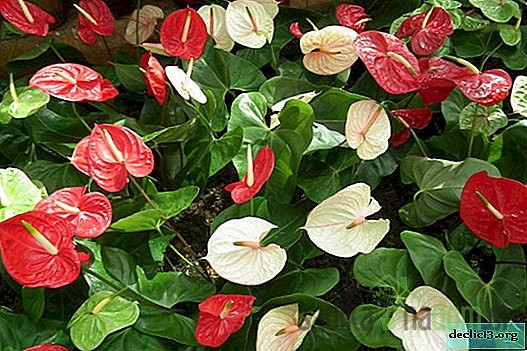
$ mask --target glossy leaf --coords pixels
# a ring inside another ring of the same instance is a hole
[[[475,103],[469,103],[461,112],[459,118],[459,126],[461,130],[471,130],[476,133],[480,133],[488,135],[491,135],[503,127],[507,126],[508,120],[507,115],[502,110],[500,105],[486,106],[481,106]]]
[[[45,193],[45,189],[41,189],[34,184],[27,176],[24,172],[16,168],[8,168],[4,169],[0,169],[0,201],[1,205],[0,210],[0,221],[3,221],[16,215],[26,212],[31,211],[40,200]]]
[[[388,307],[381,307],[370,304],[364,304],[355,308],[350,315],[350,327],[353,334],[357,339],[358,341],[367,346],[372,348],[385,347],[399,348],[402,346],[400,341],[388,330],[388,323],[396,309],[394,306]]]
[[[48,103],[50,99],[49,95],[41,90],[29,87],[16,88],[17,99],[15,101],[9,91],[5,93],[2,101],[0,105],[0,117],[3,123],[8,123],[11,117],[19,119],[25,118],[34,114],[37,112]]]

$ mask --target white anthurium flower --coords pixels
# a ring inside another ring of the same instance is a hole
[[[232,219],[220,225],[209,239],[208,244],[208,253],[205,258],[219,275],[225,279],[240,285],[260,285],[274,278],[285,266],[287,259],[286,251],[275,243],[261,247],[260,243],[269,231],[278,227],[263,219],[255,217],[246,217],[239,219]]]
[[[363,160],[370,160],[374,159],[388,150],[391,133],[391,127],[388,115],[381,105],[372,100],[364,100],[353,103],[348,110],[345,132],[348,145],[352,148],[357,150],[358,157]]]
[[[153,34],[158,20],[164,18],[164,13],[162,9],[156,6],[150,5],[144,5],[139,11],[139,18],[137,13],[138,9],[134,10],[131,16],[125,31],[125,40],[133,45],[137,45],[149,39]],[[138,36],[139,42],[137,42],[136,29]]]
[[[314,315],[307,315],[301,325],[299,325],[299,309],[298,304],[292,304],[272,309],[263,316],[258,325],[256,347],[256,351],[295,351],[300,347],[304,339],[311,329],[319,315],[319,311],[316,311]]]
[[[190,59],[188,69],[186,73],[180,68],[176,66],[169,66],[165,68],[166,75],[168,79],[173,86],[181,97],[186,100],[190,100],[191,97],[203,105],[207,102],[207,98],[197,83],[190,78],[192,70],[193,64],[193,59]]]
[[[255,1],[249,0],[235,0],[228,5],[226,12],[227,31],[232,39],[236,42],[244,46],[257,49],[263,47],[266,42],[271,42],[274,32],[274,25],[272,17],[268,14],[263,5]]]
[[[366,218],[379,211],[381,207],[377,201],[370,196],[371,191],[369,186],[364,183],[356,183],[349,186],[323,201],[312,210],[308,216],[306,225],[302,228],[306,230],[311,241],[322,250],[337,257],[349,258],[359,253],[368,253],[373,250],[389,231],[390,222],[386,219],[370,220]]]
[[[208,34],[212,37],[216,44],[216,48],[229,52],[234,47],[234,42],[229,35],[227,31],[226,16],[226,10],[222,7],[215,4],[202,6],[198,11],[199,15],[201,16],[205,23],[207,27]]]
[[[343,26],[333,25],[305,33],[300,40],[300,47],[303,54],[304,54],[303,63],[306,69],[318,75],[332,75],[337,74],[351,67],[358,60],[358,55],[353,45],[355,38],[359,35],[353,30]]]
[[[273,129],[279,126],[280,124],[278,117],[279,112],[283,109],[288,101],[294,100],[298,100],[307,103],[311,102],[320,92],[313,91],[307,92],[286,98],[274,104],[271,109],[274,113],[270,118],[270,128]]]
[[[406,305],[412,308],[416,312],[415,314],[407,312],[403,307],[399,307],[393,315],[388,324],[389,330],[397,337],[402,340],[405,351],[444,351],[448,350],[446,337],[448,329],[452,328],[454,324],[458,331],[466,331],[463,317],[455,306],[444,294],[432,287],[428,286],[420,286],[412,291],[406,299]],[[464,345],[459,346],[467,346],[458,350],[469,350],[468,339],[466,339]],[[458,346],[460,339],[455,342]]]
[[[262,5],[271,18],[275,18],[279,11],[279,7],[280,1],[270,0],[253,0]]]

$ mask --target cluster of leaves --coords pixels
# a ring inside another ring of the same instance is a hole
[[[431,311],[426,299],[436,299],[455,311],[452,318],[507,322],[525,313],[527,284],[524,253],[527,168],[527,78],[517,73],[527,67],[527,27],[521,25],[523,6],[513,0],[355,1],[366,9],[339,6],[326,14],[280,6],[271,1],[235,0],[225,9],[218,5],[176,11],[164,19],[159,44],[146,43],[164,12],[148,5],[133,13],[126,33],[116,33],[112,15],[102,0],[80,1],[78,35],[86,45],[93,45],[99,36],[122,35],[138,49],[136,56],[115,52],[111,65],[89,68],[85,58],[75,49],[52,39],[10,61],[5,68],[10,74],[0,106],[0,186],[1,279],[21,296],[22,314],[0,306],[0,350],[23,350],[39,344],[58,344],[82,350],[203,350],[205,345],[225,350],[356,350],[359,346],[416,349],[440,349],[436,338],[398,328],[399,319]],[[207,253],[173,225],[213,178],[227,185],[218,173],[234,165],[241,181],[226,187],[235,202],[212,221]],[[336,267],[309,268],[321,252],[349,259],[354,280],[367,292],[369,303],[356,306],[347,317],[344,303],[323,298],[341,281]],[[399,218],[410,230],[399,233],[389,229],[391,219],[366,219],[383,208],[370,194],[387,175],[400,171],[399,192],[413,192],[412,202],[400,205]],[[46,35],[51,19],[22,1],[8,0],[0,8],[3,15],[16,11],[11,24],[3,23],[4,32]],[[40,271],[42,259],[63,269],[60,277],[51,269]],[[453,223],[445,233],[435,226],[447,217]],[[383,247],[383,238],[402,242],[400,248]],[[182,58],[181,68],[174,64],[174,56]]]

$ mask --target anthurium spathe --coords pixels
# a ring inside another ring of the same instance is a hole
[[[71,224],[59,217],[36,211],[21,214],[0,223],[0,252],[5,267],[10,276],[23,286],[30,288],[40,287],[57,288],[71,283],[80,275],[81,263],[89,260],[89,255],[75,250],[75,245],[73,241],[73,234]]]
[[[55,64],[44,67],[35,73],[30,80],[30,86],[38,88],[51,95],[60,99],[69,101],[86,102],[102,102],[116,97],[119,93],[109,80],[104,79],[101,74],[92,69],[80,64],[68,63],[62,64]]]
[[[446,340],[449,328],[454,324],[458,331],[462,332],[466,329],[462,315],[451,301],[444,294],[432,287],[428,286],[420,286],[413,290],[406,299],[405,303],[407,307],[414,311],[408,312],[404,307],[398,307],[389,322],[388,327],[391,332],[402,341],[405,350],[410,351],[442,351],[447,350]],[[466,339],[465,348],[460,348],[460,350],[468,350],[468,339]]]
[[[226,10],[222,7],[216,4],[210,5],[204,5],[197,11],[204,21],[207,27],[208,34],[212,37],[216,44],[216,48],[227,51],[231,51],[234,45],[234,42],[229,35],[227,30],[226,15]]]
[[[2,0],[0,3],[0,12],[4,18],[16,28],[28,34],[44,37],[48,34],[49,29],[49,25],[54,24],[56,21],[54,17],[33,3],[22,0]]]
[[[286,250],[275,244],[262,246],[261,242],[271,229],[275,229],[275,225],[263,219],[255,217],[245,217],[240,219],[232,219],[220,225],[208,240],[208,253],[205,258],[222,278],[241,285],[260,285],[274,278],[284,267],[287,260]]]
[[[405,129],[393,135],[391,139],[391,144],[394,146],[399,146],[406,142],[410,135],[412,129],[423,129],[427,127],[431,120],[432,116],[432,111],[428,108],[418,108],[414,109],[406,109],[394,110],[389,113],[393,116],[405,127]]]
[[[144,74],[143,79],[146,85],[150,96],[154,96],[160,105],[164,105],[166,101],[168,94],[167,78],[166,77],[165,70],[158,60],[150,52],[144,54],[141,58],[140,63],[140,67],[144,70]]]
[[[398,38],[389,34],[376,31],[367,31],[358,35],[354,42],[354,46],[358,54],[370,73],[382,89],[391,94],[402,94],[414,91],[418,89],[418,85],[419,67],[417,58],[408,50],[405,43]]]
[[[124,37],[126,41],[133,45],[138,45],[149,39],[154,33],[158,20],[164,18],[164,13],[162,9],[156,6],[150,5],[144,5],[141,9],[137,9],[130,15],[130,19],[126,28]]]
[[[16,168],[8,168],[4,169],[0,169],[0,221],[3,221],[9,218],[24,212],[31,211],[34,207],[41,199],[44,194],[45,196],[45,190],[38,187],[32,182],[24,172]]]
[[[207,28],[201,16],[193,8],[188,8],[178,10],[167,16],[162,25],[160,36],[163,47],[169,54],[187,60],[193,59],[197,60],[203,52],[207,38]]]
[[[253,162],[252,153],[252,149],[250,145],[247,146],[247,172],[241,181],[229,184],[225,188],[225,190],[230,192],[232,198],[235,203],[240,204],[247,202],[256,195],[267,181],[273,172],[275,159],[274,156],[274,152],[267,146],[262,147]]]
[[[336,12],[336,16],[338,21],[341,25],[354,30],[358,33],[363,32],[369,19],[365,10],[365,9],[360,6],[356,5],[345,4],[341,4],[337,6]]]
[[[191,98],[204,105],[207,101],[207,97],[197,83],[191,79],[191,76],[193,64],[193,59],[191,59],[188,67],[186,72],[180,68],[176,66],[166,66],[166,73],[167,77],[178,93],[183,99],[188,100]]]
[[[264,46],[268,42],[270,43],[274,34],[274,26],[273,19],[266,10],[265,7],[256,1],[248,0],[236,0],[229,3],[226,12],[227,31],[230,36],[235,42],[247,47],[256,49]]]
[[[517,181],[506,178],[492,178],[484,170],[469,178],[462,191],[460,207],[460,216],[469,229],[480,238],[500,248],[505,248],[510,243],[527,244],[527,186]]]
[[[266,351],[270,350],[277,351],[294,351],[298,349],[316,321],[318,317],[319,311],[317,311],[312,315],[306,315],[301,324],[299,318],[299,309],[298,304],[292,304],[272,309],[263,316],[258,325],[256,347],[256,351]]]
[[[48,197],[41,200],[35,207],[34,211],[42,211],[65,219],[73,225],[73,234],[78,237],[85,238],[94,238],[104,233],[110,225],[112,220],[112,208],[109,199],[103,194],[96,192],[86,193],[87,186],[82,187],[64,188],[53,193]]]
[[[246,318],[251,314],[253,302],[255,301],[256,297],[249,295],[225,294],[217,294],[208,298],[199,304],[200,313],[195,332],[195,337],[199,344],[211,347],[219,347],[233,334],[239,331],[242,327]]]
[[[94,127],[92,133],[78,143],[75,149],[71,160],[74,166],[79,170],[94,179],[97,184],[104,190],[110,192],[117,192],[122,190],[129,181],[129,175],[140,178],[147,176],[152,172],[154,165],[154,161],[152,151],[148,148],[139,135],[127,128],[115,125],[107,124],[101,124]]]
[[[390,222],[386,219],[372,220],[366,218],[381,210],[381,206],[371,195],[371,188],[366,183],[357,183],[349,186],[323,201],[311,211],[307,218],[304,228],[312,242],[323,251],[338,257],[351,257],[360,252],[369,253],[374,249],[389,231]]]
[[[290,33],[296,38],[299,39],[303,36],[303,34],[300,28],[299,22],[292,22],[289,28]]]
[[[303,63],[307,70],[320,75],[331,75],[339,73],[347,69],[353,65],[359,57],[353,45],[354,41],[357,37],[357,33],[352,29],[342,26],[329,26],[318,30],[314,30],[304,34],[300,40],[300,47],[303,54],[304,54]]]
[[[87,45],[95,45],[97,41],[97,34],[103,36],[109,36],[113,34],[115,30],[115,19],[107,4],[101,0],[81,0],[78,4],[74,4],[74,6],[78,11],[78,22],[77,33],[80,39]]]
[[[28,348],[23,351],[67,351],[69,350],[65,347],[61,345],[55,344],[41,344],[43,345],[39,345]]]
[[[364,160],[372,160],[384,153],[388,149],[391,132],[391,128],[389,118],[383,106],[372,100],[364,100],[353,103],[349,108],[345,127],[346,141],[351,148],[356,149],[358,157]]]
[[[425,12],[408,17],[401,25],[395,35],[400,38],[406,38],[411,37],[411,46],[412,50],[416,55],[423,56],[431,55],[440,49],[448,36],[454,33],[452,21],[447,11],[439,7],[433,7]]]

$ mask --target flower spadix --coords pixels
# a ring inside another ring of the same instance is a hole
[[[178,93],[183,99],[188,100],[191,98],[204,105],[207,101],[207,98],[197,83],[191,79],[194,59],[190,59],[188,67],[186,72],[180,68],[176,66],[167,66],[165,70],[167,78],[174,87]]]
[[[306,315],[301,324],[299,318],[299,308],[298,304],[292,304],[272,309],[263,316],[258,325],[256,347],[256,351],[266,351],[270,350],[277,351],[294,351],[298,349],[314,324],[320,311],[316,311],[313,315]]]
[[[227,30],[230,37],[237,43],[250,48],[260,48],[264,46],[266,42],[271,42],[274,32],[274,25],[273,20],[263,5],[256,1],[248,0],[235,0],[228,5],[226,12],[226,16]]]
[[[391,128],[389,118],[383,106],[372,100],[363,100],[354,103],[349,107],[345,129],[346,139],[349,146],[354,149],[357,149],[357,154],[360,159],[366,160],[370,160],[374,159],[388,150]]]
[[[162,9],[156,6],[150,5],[146,5],[139,9],[134,10],[127,25],[124,37],[126,41],[133,45],[138,45],[149,39],[154,33],[158,20],[164,18],[164,13]]]
[[[207,26],[207,30],[208,34],[212,37],[216,44],[215,48],[221,49],[226,51],[230,51],[234,47],[234,42],[229,35],[227,30],[226,15],[226,10],[222,7],[215,4],[202,6],[198,11],[199,15],[201,16]]]
[[[261,242],[271,229],[275,229],[275,225],[263,219],[255,217],[246,217],[239,219],[232,219],[220,225],[208,241],[208,253],[205,258],[222,278],[241,285],[260,285],[274,278],[284,268],[287,258],[286,250],[275,244],[262,246]]]
[[[89,255],[76,251],[75,247],[71,225],[62,218],[41,212],[27,212],[8,219],[0,224],[0,252],[5,268],[12,278],[22,285],[30,288],[39,287],[57,288],[72,283],[79,275],[82,262],[89,260]]]
[[[515,180],[504,178],[492,178],[484,171],[475,174],[467,181],[461,195],[460,216],[469,229],[480,238],[500,248],[505,248],[510,243],[527,244],[527,186]]]
[[[353,44],[358,34],[352,29],[342,26],[338,26],[334,25],[315,30],[305,33],[300,39],[300,47],[303,54],[304,54],[303,63],[307,70],[320,75],[331,75],[339,73],[352,66],[358,58],[358,56]]]
[[[396,310],[388,324],[389,330],[397,337],[401,339],[405,350],[410,351],[440,351],[447,350],[446,338],[448,329],[450,323],[455,324],[459,331],[463,331],[465,325],[463,318],[460,313],[451,301],[446,296],[436,289],[429,286],[420,286],[412,291],[408,296],[405,302],[406,306],[412,309],[414,313],[408,312],[405,308],[400,307]],[[468,338],[466,344],[467,347],[460,350],[468,350]]]
[[[170,54],[188,60],[192,59],[197,60],[203,52],[207,38],[207,29],[203,20],[196,10],[188,7],[184,9],[178,10],[167,16],[161,27],[160,39],[164,49]]]
[[[81,0],[79,3],[74,5],[78,12],[78,24],[77,33],[80,39],[87,45],[94,45],[97,41],[97,35],[108,36],[112,35],[115,30],[115,19],[107,4],[101,0]]]
[[[50,24],[54,24],[56,22],[54,17],[39,7],[30,2],[27,2],[23,0],[2,0],[0,3],[0,12],[5,19],[16,28],[28,34],[44,37],[48,34]]]
[[[303,228],[307,231],[309,237],[314,244],[322,250],[332,255],[340,257],[351,257],[360,252],[369,253],[375,248],[388,232],[390,223],[388,219],[371,220],[366,218],[379,211],[381,207],[377,201],[371,197],[369,185],[362,183],[357,183],[349,186],[323,201],[311,211]]]

